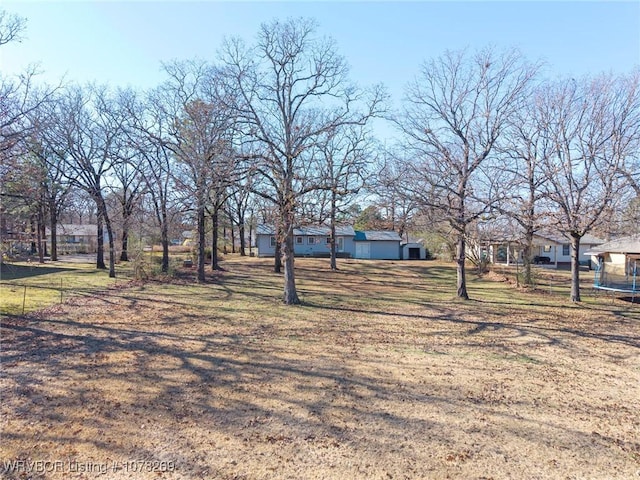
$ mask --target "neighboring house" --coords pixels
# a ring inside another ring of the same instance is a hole
[[[568,238],[560,234],[553,234],[545,232],[534,234],[532,250],[532,261],[537,264],[559,266],[568,266],[571,262],[571,246]],[[491,263],[504,263],[508,265],[512,263],[522,262],[523,254],[523,246],[522,239],[510,239],[499,241],[493,241],[482,247],[482,254],[488,258]],[[596,264],[591,262],[591,256],[584,253],[605,241],[601,239],[588,234],[581,238],[579,257],[581,264],[589,264],[594,269]]]
[[[326,257],[330,257],[330,228],[322,226],[309,226],[294,228],[294,250],[295,256]],[[276,244],[276,234],[274,226],[264,225],[258,225],[256,232],[256,243],[259,257],[271,257],[275,256]],[[349,226],[336,227],[336,248],[337,256],[344,257],[352,257],[355,251],[354,244],[355,230]]]
[[[394,231],[356,231],[350,226],[336,227],[336,238],[337,256],[348,258],[371,259],[388,259],[397,260],[401,258],[400,242],[402,238]],[[330,257],[330,228],[323,226],[308,226],[294,229],[294,252],[297,257]],[[256,242],[259,257],[274,257],[276,248],[276,235],[274,227],[267,225],[259,225],[256,230]]]
[[[356,231],[354,239],[355,247],[354,257],[360,259],[373,259],[396,260],[401,258],[400,244],[402,240],[396,231]]]
[[[181,235],[182,239],[182,245],[185,246],[194,246],[195,244],[195,236],[196,238],[195,232],[191,230],[186,230],[188,231],[183,231]]]
[[[640,293],[640,234],[634,235],[613,240],[594,247],[585,253],[592,256],[592,261],[597,265],[594,280],[594,288],[624,292]]]
[[[95,253],[97,250],[97,225],[93,224],[59,224],[56,231],[57,247],[58,252],[62,254],[67,253]],[[50,239],[51,233],[50,228],[46,228],[46,239]],[[105,231],[105,243],[108,241]]]
[[[554,235],[546,233],[542,233],[534,235],[534,243],[533,254],[534,258],[544,258],[546,259],[537,263],[549,263],[555,266],[566,266],[571,264],[571,249],[570,240],[566,237],[562,235]],[[578,258],[582,265],[588,265],[592,268],[595,268],[596,264],[591,262],[591,255],[586,254],[587,251],[595,247],[604,243],[604,240],[589,234],[585,234],[581,239]]]

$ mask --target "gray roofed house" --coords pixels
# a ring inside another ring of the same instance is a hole
[[[354,240],[355,246],[355,258],[362,259],[384,259],[397,260],[401,258],[401,249],[400,244],[402,240],[396,231],[356,231]]]
[[[598,255],[604,253],[640,254],[640,234],[639,234],[619,238],[593,247],[585,253],[589,255]]]
[[[330,235],[330,227],[326,226],[302,226],[294,228],[294,235],[305,236],[313,235],[314,236]],[[257,226],[256,231],[256,235],[275,235],[275,227],[271,225],[266,225],[262,224]],[[356,234],[352,226],[336,226],[336,236],[353,236]]]
[[[296,256],[319,257],[330,257],[330,235],[331,229],[327,226],[301,226],[293,229],[294,239],[294,252]],[[256,242],[259,257],[274,257],[276,248],[276,230],[274,226],[261,224],[256,227]],[[336,226],[336,246],[337,256],[342,257],[352,257],[354,249],[353,241],[355,234],[353,227],[349,226]]]
[[[337,253],[340,257],[368,259],[388,259],[397,260],[401,258],[401,238],[395,231],[355,231],[352,226],[338,226],[336,230],[336,241]],[[293,229],[294,239],[294,252],[296,256],[328,257],[330,253],[330,228],[326,226],[301,226]],[[274,256],[276,247],[276,231],[274,225],[257,225],[256,232],[256,243],[258,248],[259,256],[264,257]]]

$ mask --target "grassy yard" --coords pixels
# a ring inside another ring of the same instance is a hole
[[[0,273],[0,315],[14,315],[37,310],[55,303],[59,303],[72,295],[86,295],[116,285],[119,279],[108,278],[108,271],[95,269],[95,263],[62,261],[50,262],[44,264],[21,262],[1,264]],[[128,270],[120,269],[119,273],[131,276]]]
[[[592,295],[586,288],[582,305],[571,304],[562,289],[564,272],[541,273],[537,290],[516,290],[507,272],[468,277],[470,302],[453,300],[455,271],[451,265],[432,262],[341,261],[339,272],[330,272],[328,260],[298,259],[296,273],[303,306],[288,307],[281,304],[282,276],[272,273],[271,260],[228,257],[206,284],[193,284],[193,270],[169,282],[121,283],[115,289],[99,284],[99,294],[77,295],[39,311],[3,317],[1,329],[0,414],[0,478],[215,479],[415,479],[632,479],[640,474],[640,305]],[[65,272],[48,272],[52,284]]]

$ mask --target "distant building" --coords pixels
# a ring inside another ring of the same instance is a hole
[[[56,231],[57,247],[58,253],[62,254],[69,253],[93,253],[97,252],[97,224],[59,224]],[[50,228],[46,228],[46,240],[50,242],[51,233]],[[107,237],[104,242],[108,242]]]
[[[337,256],[347,258],[374,259],[384,259],[397,260],[401,258],[400,237],[395,231],[356,231],[350,226],[341,226],[336,228],[336,248]],[[308,226],[294,229],[294,254],[299,257],[330,257],[330,228],[325,226]],[[277,241],[275,227],[268,225],[259,225],[256,230],[256,242],[259,257],[271,257],[275,255]]]

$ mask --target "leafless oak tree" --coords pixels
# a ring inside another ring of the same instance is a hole
[[[352,87],[347,80],[347,64],[337,52],[334,42],[314,36],[316,27],[313,21],[302,19],[291,19],[283,22],[275,21],[261,26],[256,44],[248,49],[239,39],[227,41],[223,47],[222,61],[229,91],[235,93],[235,109],[240,128],[255,146],[252,150],[261,154],[255,168],[264,178],[267,188],[256,192],[278,208],[278,242],[281,246],[284,268],[284,304],[296,304],[300,302],[295,285],[293,229],[296,223],[297,204],[305,194],[321,187],[321,179],[318,174],[317,161],[311,154],[321,136],[344,125],[366,123],[379,109],[382,96],[378,91],[366,103],[362,112],[354,111],[355,106],[363,99],[363,93]]]
[[[320,164],[320,173],[324,183],[323,189],[318,192],[321,198],[321,217],[327,216],[330,229],[330,266],[332,270],[337,270],[337,248],[336,229],[338,221],[338,217],[364,186],[365,181],[368,177],[370,164],[374,163],[376,153],[372,142],[371,133],[368,128],[358,125],[347,125],[340,129],[327,132],[318,145],[319,155],[322,160]]]
[[[98,215],[98,241],[97,268],[106,268],[104,261],[104,240],[102,226],[106,226],[109,246],[109,277],[115,277],[115,255],[114,232],[105,199],[105,181],[119,157],[115,149],[118,137],[122,135],[122,129],[124,121],[122,111],[116,108],[111,94],[107,88],[90,85],[86,87],[72,86],[66,89],[52,102],[47,121],[47,128],[41,132],[48,148],[55,153],[64,166],[63,171],[66,178],[74,186],[87,192],[96,204]]]
[[[199,282],[205,281],[205,225],[207,209],[210,215],[214,214],[224,205],[216,197],[216,192],[220,192],[221,185],[231,181],[234,161],[232,141],[234,120],[219,88],[217,70],[207,63],[194,60],[183,62],[172,62],[164,65],[164,69],[170,79],[155,92],[156,100],[155,105],[163,110],[166,121],[167,130],[164,137],[158,140],[173,153],[177,164],[174,173],[175,184],[185,195],[185,202],[192,204],[196,219],[198,245],[197,274]],[[218,254],[212,250],[212,255]]]
[[[4,45],[12,41],[21,41],[22,37],[21,36],[26,28],[26,18],[10,13],[5,10],[0,9],[0,46]]]
[[[457,296],[468,300],[465,269],[467,227],[493,206],[500,196],[501,184],[496,178],[497,169],[490,168],[496,143],[514,114],[521,108],[528,88],[536,73],[536,68],[526,64],[517,52],[497,54],[490,50],[483,50],[471,56],[465,52],[448,52],[439,58],[425,63],[420,74],[407,90],[407,102],[399,122],[408,141],[410,151],[415,157],[415,166],[411,172],[417,182],[413,192],[426,207],[440,211],[441,216],[447,220],[456,236]]]
[[[634,143],[630,137],[637,134],[638,81],[629,83],[627,78],[620,79],[604,76],[584,79],[578,82],[572,79],[549,84],[544,105],[545,132],[553,143],[553,154],[545,159],[548,180],[545,184],[546,195],[551,203],[548,210],[549,217],[563,234],[570,240],[572,278],[571,301],[580,302],[579,267],[579,251],[581,238],[604,220],[604,213],[610,211],[612,204],[620,198],[619,194],[626,178],[619,173],[626,157],[637,152],[628,150]]]

